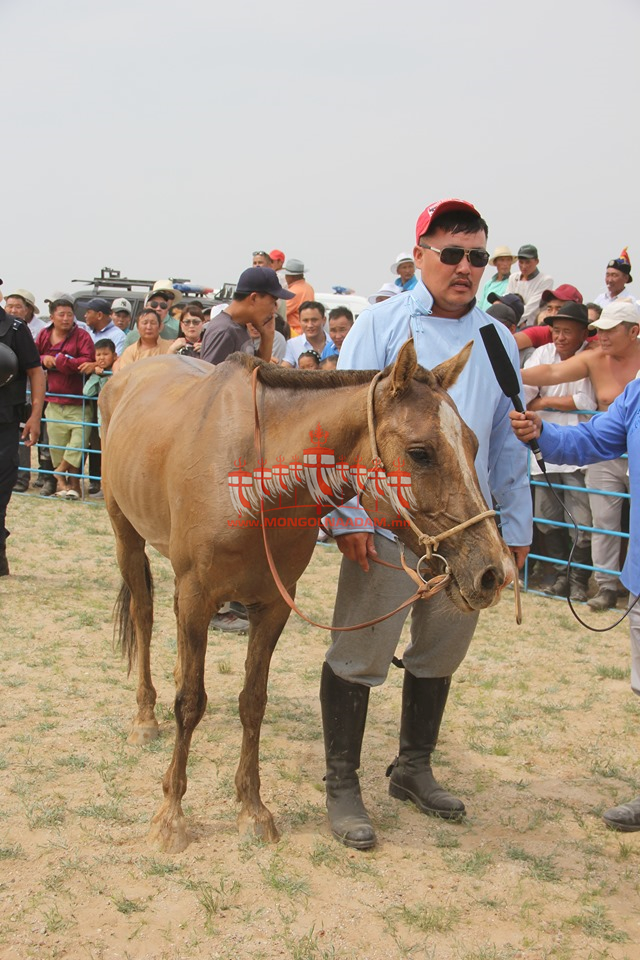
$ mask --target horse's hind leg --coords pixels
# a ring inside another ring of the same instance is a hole
[[[158,737],[158,725],[155,715],[156,691],[152,682],[150,662],[150,651],[153,620],[153,585],[149,563],[145,550],[145,542],[121,512],[113,505],[109,504],[110,517],[115,534],[117,559],[124,582],[117,605],[121,649],[123,656],[128,656],[130,671],[137,658],[138,679],[136,696],[138,709],[129,738],[131,744],[144,744]]]
[[[176,579],[175,604],[178,628],[178,657],[175,673],[177,684],[175,703],[176,736],[172,760],[163,780],[164,801],[153,819],[149,839],[157,844],[165,852],[178,853],[190,843],[180,802],[187,788],[186,768],[192,735],[206,708],[207,699],[204,683],[204,673],[208,626],[213,605],[202,592],[202,584],[193,576],[188,574]]]
[[[242,805],[237,819],[240,833],[251,833],[263,840],[276,841],[279,837],[272,815],[260,798],[259,755],[260,732],[267,701],[267,683],[271,658],[277,642],[290,613],[289,606],[279,597],[269,605],[258,605],[249,608],[250,630],[245,672],[245,684],[239,698],[239,708],[243,731],[241,756],[235,779],[237,798]]]

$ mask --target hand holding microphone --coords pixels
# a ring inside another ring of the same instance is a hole
[[[520,441],[527,444],[535,440],[540,436],[542,428],[542,423],[541,419],[537,414],[530,411],[522,412],[515,410],[509,414],[514,432]]]

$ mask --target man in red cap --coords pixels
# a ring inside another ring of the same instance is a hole
[[[407,338],[412,335],[419,363],[430,368],[456,355],[470,340],[475,342],[468,362],[450,393],[461,415],[476,435],[479,446],[475,464],[486,502],[494,498],[501,508],[502,535],[522,567],[531,538],[532,518],[526,452],[513,443],[508,416],[511,404],[500,389],[479,333],[480,327],[492,322],[516,370],[519,354],[509,330],[476,307],[476,293],[488,260],[486,223],[471,203],[451,198],[429,205],[418,218],[413,254],[419,278],[413,290],[374,305],[360,314],[341,348],[337,369],[381,370],[394,361]],[[389,769],[391,796],[413,802],[421,812],[456,821],[465,815],[465,804],[437,783],[430,766],[453,674],[465,657],[477,623],[477,612],[462,613],[444,592],[426,602],[412,605],[411,642],[403,654],[404,676],[399,753]],[[370,688],[384,683],[400,637],[407,611],[373,627],[347,633],[334,632],[323,666],[320,693],[325,744],[327,807],[333,835],[347,846],[365,850],[376,844],[374,829],[362,801],[358,773]],[[343,556],[333,621],[336,628],[374,619],[411,596],[412,584],[403,571],[368,562],[375,556],[393,565],[399,563],[398,546],[391,532],[373,524],[355,500],[333,513],[329,521]]]
[[[517,346],[522,350],[532,347],[537,348],[553,342],[552,327],[547,318],[556,316],[563,307],[570,303],[583,304],[583,297],[580,291],[574,286],[570,284],[561,284],[555,289],[547,289],[542,292],[540,299],[541,313],[543,308],[545,312],[544,317],[540,320],[540,314],[537,325],[527,327],[515,334]]]

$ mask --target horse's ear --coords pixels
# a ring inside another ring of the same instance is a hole
[[[391,397],[398,397],[405,393],[409,386],[413,378],[417,368],[417,358],[413,338],[410,338],[404,343],[399,352],[391,372]]]
[[[473,341],[469,341],[461,350],[458,354],[443,362],[431,370],[438,383],[443,389],[447,390],[454,385],[467,362],[473,347]]]

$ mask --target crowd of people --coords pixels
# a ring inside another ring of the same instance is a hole
[[[606,263],[605,290],[586,304],[578,288],[541,272],[536,246],[524,243],[515,255],[504,244],[487,251],[488,225],[471,203],[448,199],[430,205],[419,215],[413,252],[399,254],[392,265],[393,280],[382,285],[356,322],[346,306],[327,311],[306,279],[304,263],[277,250],[254,252],[252,265],[241,273],[232,301],[207,313],[197,302],[187,302],[169,279],[156,282],[131,329],[131,304],[125,299],[92,298],[81,322],[74,317],[73,298],[59,292],[48,299],[49,322],[42,322],[33,296],[26,288],[11,291],[0,309],[0,339],[18,356],[16,371],[0,392],[0,574],[7,573],[5,514],[12,488],[27,489],[32,448],[40,438],[40,418],[46,401],[46,431],[38,447],[40,474],[33,484],[63,499],[79,499],[83,457],[88,449],[92,494],[100,497],[99,426],[87,427],[86,404],[92,404],[108,377],[145,357],[178,354],[217,364],[237,350],[297,369],[382,369],[394,360],[408,335],[413,336],[419,363],[430,368],[456,354],[470,340],[476,341],[469,362],[450,394],[479,441],[476,469],[487,502],[499,507],[502,535],[521,569],[531,545],[533,512],[526,453],[510,426],[508,401],[497,384],[479,337],[480,327],[493,322],[523,384],[531,431],[538,415],[550,425],[583,427],[590,415],[617,403],[640,370],[640,312],[628,289],[632,269],[626,250]],[[413,606],[410,644],[402,657],[405,671],[398,755],[388,770],[391,796],[412,801],[423,812],[454,820],[465,816],[465,804],[436,782],[431,763],[453,673],[464,659],[475,629],[478,614],[462,614],[445,592],[428,603]],[[534,487],[538,532],[544,538],[546,555],[558,561],[550,582],[542,584],[552,594],[588,601],[593,609],[607,609],[618,604],[621,541],[623,493],[629,493],[629,473],[618,442],[597,463],[589,456],[551,458],[549,474],[578,521],[574,572],[566,574],[567,541],[555,501],[541,485]],[[344,844],[363,850],[376,844],[375,832],[361,795],[357,772],[371,686],[383,684],[399,639],[403,614],[367,630],[334,634],[323,668],[320,694],[325,742],[327,806],[333,834]],[[335,626],[372,617],[402,598],[410,586],[387,566],[398,560],[396,539],[366,516],[356,501],[339,509],[353,524],[341,522],[336,539],[343,557],[334,617]],[[596,567],[597,593],[588,598],[590,559]],[[640,829],[640,803],[629,824],[619,829]],[[483,273],[489,263],[497,270],[479,291]],[[23,438],[23,469],[18,475],[18,436]],[[384,569],[369,567],[370,559],[388,561]],[[639,645],[637,620],[632,623],[632,636]],[[221,615],[234,619],[240,612],[231,608]],[[24,404],[27,378],[32,406]],[[585,477],[579,462],[590,462]]]

